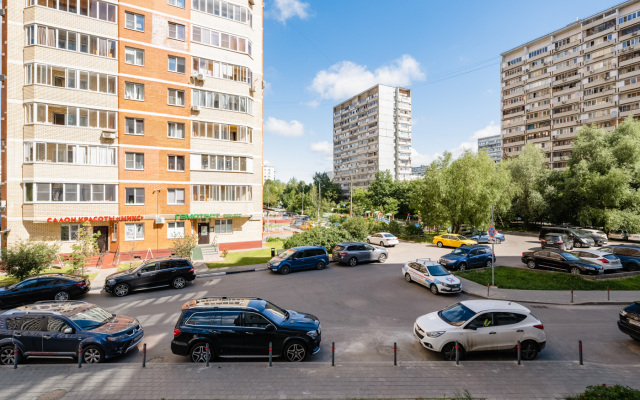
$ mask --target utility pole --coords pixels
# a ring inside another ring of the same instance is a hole
[[[268,230],[269,226],[269,185],[267,185],[267,224],[265,230]]]
[[[495,263],[493,259],[495,256],[495,238],[492,238],[492,258],[491,262],[492,276],[492,286],[495,286],[494,273],[494,263]],[[492,203],[491,210],[491,217],[492,225],[495,230],[494,219],[494,207]]]
[[[302,190],[302,210],[301,215],[304,215],[304,185],[303,183]]]
[[[319,224],[320,220],[320,213],[321,199],[321,185],[319,181],[318,183],[319,196],[318,201],[318,217],[317,219]]]
[[[353,196],[352,187],[352,176],[350,176],[350,217],[354,216],[353,215],[353,201],[352,194]]]

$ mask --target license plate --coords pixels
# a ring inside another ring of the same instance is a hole
[[[632,319],[629,319],[629,323],[636,326],[640,326],[640,321]]]

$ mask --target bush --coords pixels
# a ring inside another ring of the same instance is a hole
[[[424,234],[423,230],[423,226],[421,225],[416,226],[414,223],[410,223],[406,225],[404,230],[407,235],[418,236],[423,236]]]
[[[287,249],[292,247],[318,245],[316,246],[324,246],[330,253],[337,243],[354,240],[353,236],[347,231],[340,226],[333,226],[328,228],[313,228],[303,232],[294,235],[284,240],[283,247]]]
[[[372,219],[370,219],[369,226],[369,233],[372,234],[380,232],[390,232],[390,228],[388,223],[381,221],[376,221]]]
[[[171,248],[171,252],[182,257],[189,258],[187,259],[191,260],[193,250],[197,247],[198,243],[198,239],[197,235],[190,234],[185,236],[181,238],[177,237],[173,239],[173,244]]]
[[[389,233],[391,233],[395,235],[399,235],[403,232],[403,228],[401,224],[397,221],[395,220],[391,220],[388,225]]]
[[[44,242],[26,241],[20,241],[8,248],[2,248],[1,253],[0,270],[4,271],[10,276],[14,277],[20,281],[30,276],[36,275],[40,273],[53,262],[60,246],[56,244],[51,245]]]
[[[338,214],[330,214],[328,218],[328,222],[333,223],[331,224],[341,223],[345,220]]]
[[[369,227],[370,222],[366,219],[361,217],[354,217],[348,219],[342,223],[341,227],[348,232],[352,236],[352,240],[361,241],[365,240],[369,233],[370,232]]]
[[[629,387],[620,385],[608,386],[605,384],[595,386],[597,385],[588,386],[584,392],[575,396],[567,397],[566,400],[640,400],[640,391]]]
[[[267,237],[266,242],[277,242],[281,240],[280,238],[276,237]]]

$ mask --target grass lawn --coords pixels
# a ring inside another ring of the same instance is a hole
[[[66,267],[61,269],[55,268],[50,269],[52,270],[45,269],[41,274],[58,273],[65,273],[72,274],[71,267]],[[18,280],[12,277],[6,275],[0,276],[0,286],[9,285],[18,282]],[[84,274],[91,280],[97,276],[97,273]]]
[[[225,261],[207,264],[208,268],[220,268],[241,266],[267,263],[271,258],[271,248],[282,249],[283,247],[283,242],[279,240],[267,242],[266,245],[270,248],[264,249],[247,251],[233,252],[228,253],[225,259]]]
[[[504,289],[545,290],[606,290],[608,286],[612,290],[640,290],[640,276],[636,276],[622,279],[592,280],[583,278],[583,277],[561,272],[552,273],[505,267],[495,267],[495,282],[498,287]],[[491,283],[491,269],[476,269],[457,273],[458,276],[486,286]]]

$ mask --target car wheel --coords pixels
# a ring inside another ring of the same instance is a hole
[[[201,363],[206,362],[206,356],[207,358],[206,349],[206,343],[202,342],[195,344],[192,348],[190,352],[190,357],[192,362],[197,363]],[[213,357],[213,351],[210,346],[209,350],[210,352],[209,357],[210,361]]]
[[[639,268],[637,264],[628,264],[628,271],[638,271]]]
[[[387,258],[387,255],[383,253],[384,254],[381,254],[378,258],[378,260],[381,264],[382,263],[386,262]]]
[[[430,290],[434,295],[438,295],[439,293],[437,286],[435,284],[431,284],[430,286]]]
[[[100,363],[104,361],[104,354],[103,350],[99,347],[94,345],[91,345],[86,347],[83,351],[82,355],[84,363],[91,364]]]
[[[490,259],[486,261],[485,266],[487,268],[491,268],[492,266],[492,259],[491,261]]]
[[[175,277],[172,282],[172,287],[176,289],[181,289],[185,287],[186,285],[186,280],[184,277],[180,276],[176,277]]]
[[[0,349],[0,365],[13,365],[14,363],[14,350],[13,346],[5,346],[1,348]],[[20,351],[18,351],[17,355],[18,359],[18,364],[20,361]]]
[[[543,249],[545,249],[545,244],[542,244],[541,247]]]
[[[56,293],[54,297],[54,300],[59,301],[66,301],[70,299],[70,297],[69,293],[65,291],[61,291],[61,292]]]
[[[521,355],[522,359],[527,360],[532,360],[536,359],[539,352],[538,345],[534,341],[528,340],[521,344]]]
[[[379,245],[383,247],[387,247],[385,242],[384,241],[380,241]]]
[[[581,248],[582,246],[583,245],[579,242],[574,242],[574,248]]]
[[[130,290],[130,289],[129,285],[125,283],[121,283],[121,284],[116,285],[114,289],[114,294],[118,297],[123,297],[129,294]]]
[[[321,261],[317,263],[316,268],[318,270],[323,270],[325,267],[325,263],[322,261]]]
[[[285,265],[286,266],[281,267],[280,270],[280,274],[285,275],[289,274],[290,272],[290,267]]]
[[[441,352],[445,361],[455,361],[456,359],[456,351],[455,346],[456,346],[455,342],[450,342],[452,343],[448,343],[443,347]],[[464,350],[460,344],[459,353],[459,359],[463,359]]]
[[[305,346],[302,342],[298,341],[292,341],[285,346],[283,353],[285,358],[290,362],[301,362],[305,360],[307,356],[307,351]]]
[[[579,268],[577,267],[573,267],[570,269],[570,273],[574,275],[580,275],[581,272]]]
[[[535,261],[533,260],[529,260],[527,263],[527,267],[530,269],[535,269],[537,266]]]
[[[405,273],[405,280],[408,282],[412,282],[412,279],[409,273]]]
[[[458,267],[458,269],[461,273],[462,272],[466,270],[466,265],[467,267],[466,263],[460,263]]]
[[[357,264],[357,258],[353,257],[351,258],[350,258],[348,262],[350,266],[356,266]]]
[[[443,247],[443,243],[441,242],[437,242],[437,247],[442,248]]]

